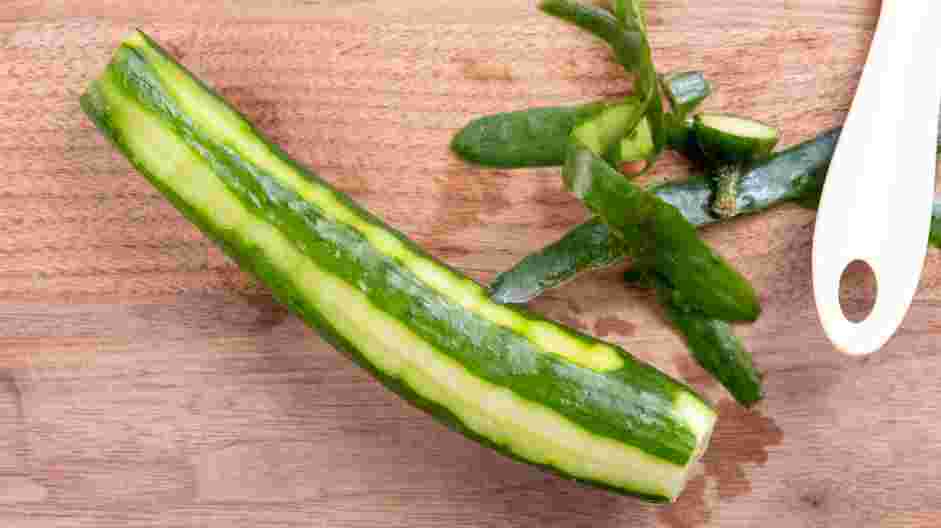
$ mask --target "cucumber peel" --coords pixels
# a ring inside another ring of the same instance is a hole
[[[692,355],[699,365],[723,385],[739,404],[749,407],[764,399],[764,392],[761,375],[754,366],[752,357],[734,331],[728,322],[706,316],[702,312],[686,303],[681,294],[662,278],[657,277],[652,280],[658,299],[668,318],[685,341]]]
[[[561,107],[540,107],[491,115],[475,119],[459,131],[451,141],[451,150],[465,161],[482,166],[498,168],[519,168],[561,166],[564,162],[566,147],[572,130],[580,124],[610,108],[612,104],[604,102],[593,102],[580,105]]]
[[[589,148],[573,142],[563,172],[566,187],[609,227],[628,253],[643,265],[663,275],[696,306],[709,316],[730,321],[753,321],[759,316],[760,308],[756,293],[747,280],[743,277],[699,238],[695,229],[676,208],[662,200],[654,194],[631,183]]]

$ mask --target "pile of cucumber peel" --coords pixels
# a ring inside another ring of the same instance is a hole
[[[693,357],[743,406],[752,406],[763,398],[762,377],[730,323],[755,320],[761,311],[754,291],[745,279],[694,235],[695,228],[758,212],[788,201],[815,208],[840,129],[829,130],[802,144],[775,153],[780,134],[778,129],[746,117],[697,111],[714,89],[701,72],[687,71],[658,75],[654,69],[641,0],[614,0],[611,9],[564,0],[542,0],[539,9],[583,29],[609,44],[615,59],[633,78],[633,94],[619,101],[602,101],[565,107],[534,108],[475,119],[454,137],[451,149],[467,161],[486,167],[513,168],[560,166],[563,183],[595,215],[553,243],[521,260],[512,268],[496,276],[490,287],[491,297],[501,303],[525,303],[587,271],[611,266],[629,259],[633,267],[623,276],[630,284],[655,289],[666,316],[686,342]],[[666,148],[688,158],[696,174],[644,188],[630,183],[632,178],[651,169]],[[941,244],[941,202],[936,202],[932,225],[931,245]]]

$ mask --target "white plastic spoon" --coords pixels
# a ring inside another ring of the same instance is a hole
[[[882,347],[900,326],[916,292],[925,259],[934,192],[938,111],[941,100],[941,74],[938,57],[941,50],[941,3],[936,0],[883,0],[880,18],[864,71],[825,181],[813,240],[813,284],[818,314],[826,334],[838,349],[852,355],[870,354]],[[849,322],[843,313],[839,299],[840,279],[848,264],[856,260],[867,262],[877,282],[877,297],[869,317],[860,323]]]

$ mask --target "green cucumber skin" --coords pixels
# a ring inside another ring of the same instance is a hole
[[[751,356],[728,322],[708,317],[697,310],[686,306],[681,296],[665,281],[656,281],[658,298],[668,318],[683,337],[696,362],[717,379],[742,406],[750,407],[764,398],[761,376],[754,366]]]
[[[633,1],[630,5],[631,15],[619,18],[603,8],[581,4],[570,0],[542,0],[538,7],[544,12],[576,26],[607,42],[614,54],[615,60],[629,73],[634,75],[634,94],[641,99],[640,115],[636,118],[638,123],[641,117],[647,117],[654,143],[654,149],[647,158],[646,166],[640,173],[627,175],[631,177],[646,173],[650,170],[666,145],[668,136],[659,89],[658,77],[652,61],[652,53],[647,37],[642,3]],[[617,162],[617,155],[615,151],[609,161]]]
[[[525,337],[464,310],[430,288],[347,226],[329,221],[315,205],[305,201],[240,155],[199,132],[163,88],[161,79],[135,50],[123,46],[108,68],[109,74],[117,76],[124,93],[161,119],[207,163],[243,205],[290,238],[322,267],[368,294],[372,302],[410,327],[411,331],[480,378],[507,388],[521,397],[549,408],[595,435],[629,444],[665,461],[683,465],[691,459],[696,444],[691,431],[668,416],[669,405],[679,393],[687,393],[703,401],[683,385],[620,350],[625,365],[618,370],[600,373],[539,351]],[[108,108],[94,87],[80,99],[84,110],[101,130],[158,189],[186,216],[246,270],[263,280],[278,300],[288,306],[333,345],[351,357],[385,385],[453,429],[518,460],[531,463],[465,426],[450,410],[422,396],[396,378],[385,375],[295,291],[264,254],[231,233],[215,229],[211,221],[192,208],[138,161],[122,138],[122,130],[110,121]],[[390,228],[308,170],[305,175],[374,226],[381,227],[420,254],[432,259],[400,233]],[[572,476],[556,467],[535,464],[558,474],[618,492],[657,502],[670,499]],[[558,330],[586,343],[597,343],[593,339],[550,322]],[[276,145],[267,143],[273,152],[299,169]],[[537,315],[517,310],[533,322],[547,322]]]
[[[621,246],[619,239],[613,238],[607,225],[598,218],[593,218],[570,230],[563,238],[541,251],[530,254],[509,270],[498,275],[490,284],[491,298],[500,303],[525,304],[545,291],[559,286],[579,273],[607,267],[623,260],[628,251]]]
[[[543,107],[491,115],[475,119],[457,133],[451,143],[452,150],[464,160],[480,166],[498,168],[527,168],[559,166],[563,164],[567,145],[572,130],[584,121],[599,114],[611,105],[603,102],[593,102],[575,106],[561,107]]]
[[[634,185],[589,149],[573,144],[570,148],[563,175],[567,187],[591,210],[611,228],[611,232],[621,239],[630,254],[665,277],[692,302],[710,316],[730,321],[754,321],[760,313],[760,306],[755,291],[747,281],[699,238],[695,228],[683,216],[679,210],[652,193]]]
[[[452,151],[464,161],[478,166],[501,169],[515,169],[560,166],[564,164],[566,151],[571,134],[576,127],[614,105],[622,103],[598,101],[573,106],[540,107],[494,114],[474,119],[455,134],[451,144]],[[664,113],[661,135],[664,146],[681,154],[695,162],[702,162],[703,156],[692,132],[692,120],[677,120],[672,113]],[[630,138],[625,138],[620,150],[631,150]],[[612,161],[638,161],[629,156],[621,155]],[[648,159],[656,150],[645,150]],[[651,126],[651,138],[656,140],[654,131]]]
[[[580,272],[607,266],[620,262],[629,254],[629,250],[600,219],[595,218],[575,227],[560,240],[528,256],[510,269],[498,275],[492,283],[492,296],[496,299],[514,299],[508,302],[526,303],[546,291],[573,279]],[[746,171],[739,182],[736,211],[738,215],[758,213],[778,204],[818,194],[840,131],[835,129],[804,143],[778,153],[773,158]],[[664,183],[650,189],[656,196],[674,206],[693,226],[703,226],[723,221],[710,212],[714,193],[712,183],[703,175],[694,175],[685,181]],[[938,220],[937,240],[941,241],[941,209],[935,209]]]
[[[617,62],[628,72],[637,72],[649,55],[649,47],[646,42],[643,28],[630,16],[620,22],[615,15],[605,9],[568,0],[542,0],[538,6],[543,12],[572,24],[607,42],[612,48]]]

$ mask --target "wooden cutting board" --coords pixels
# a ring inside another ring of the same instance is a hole
[[[722,414],[710,451],[678,504],[660,508],[579,486],[507,460],[449,432],[383,389],[279,307],[167,204],[101,137],[79,111],[78,96],[131,27],[143,27],[299,158],[439,256],[483,281],[564,233],[587,215],[576,200],[561,190],[557,170],[493,171],[470,168],[448,153],[450,135],[474,116],[536,105],[560,104],[622,94],[629,86],[602,44],[537,12],[530,2],[320,0],[144,2],[5,0],[0,16],[0,525],[20,527],[498,526],[502,527],[941,526],[940,326],[935,315],[941,296],[941,257],[932,251],[919,296],[899,336],[879,354],[859,361],[833,352],[816,321],[809,280],[813,214],[790,206],[707,231],[707,240],[753,280],[764,300],[764,317],[739,331],[767,376],[768,400],[753,412],[740,409],[691,360],[646,293],[624,287],[618,269],[595,273],[537,300],[532,308],[610,340],[697,387],[716,402]],[[652,0],[648,15],[659,69],[702,69],[719,87],[707,108],[752,116],[781,126],[788,145],[842,122],[880,7],[877,0]],[[681,178],[687,168],[675,161],[664,164],[654,178]],[[866,282],[855,277],[848,288],[851,298],[860,299]]]

